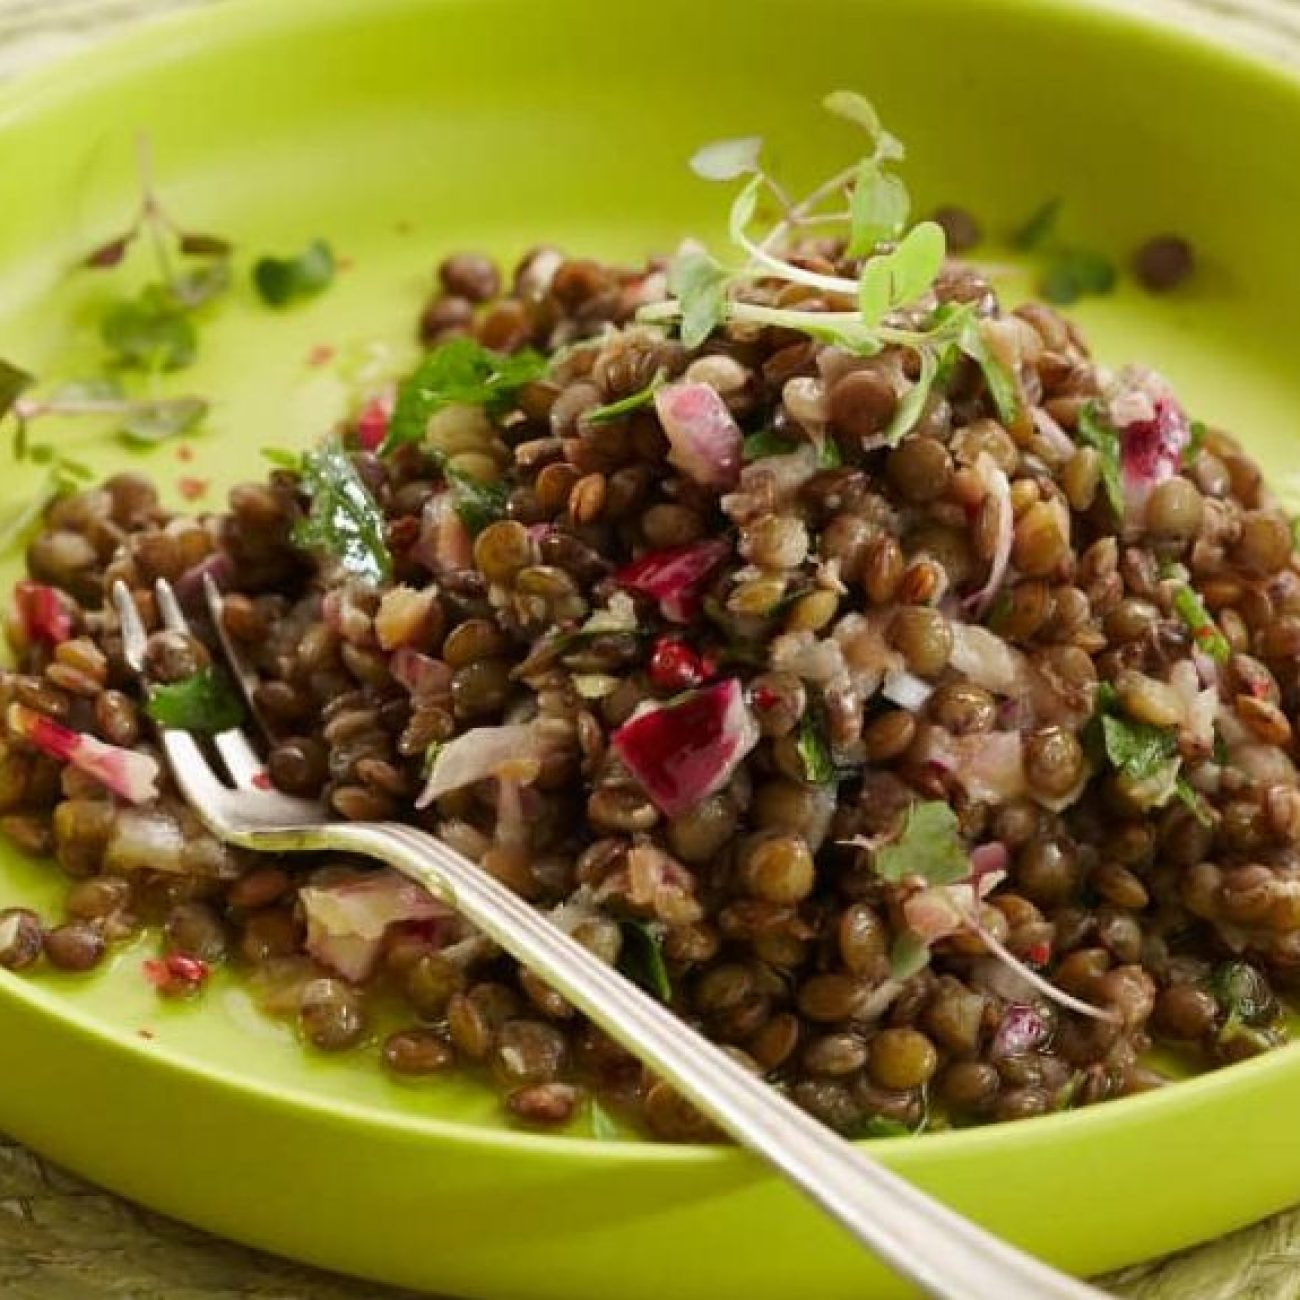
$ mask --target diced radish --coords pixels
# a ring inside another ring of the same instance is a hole
[[[114,793],[133,803],[145,803],[157,797],[160,769],[156,760],[149,755],[106,743],[90,735],[75,732],[20,704],[9,705],[7,716],[9,730],[58,760],[69,763],[93,777]]]
[[[57,645],[71,638],[74,626],[72,609],[69,601],[55,588],[28,580],[17,582],[14,589],[14,603],[24,633],[29,643],[43,643],[50,646]]]
[[[612,735],[613,747],[628,769],[637,777],[656,806],[669,818],[680,815],[723,786],[759,738],[759,729],[744,702],[743,689],[737,680],[730,678],[694,693],[678,703],[644,708]]]
[[[1191,439],[1190,425],[1170,386],[1155,372],[1129,367],[1120,374],[1108,397],[1106,408],[1108,419],[1120,436],[1121,466],[1125,503],[1125,523],[1130,529],[1142,526],[1148,497],[1156,485],[1179,472],[1184,451]]]
[[[728,491],[738,483],[741,467],[743,435],[722,398],[714,388],[703,382],[684,382],[661,387],[655,394],[655,406],[670,444],[668,461],[697,483],[719,491]]]
[[[614,580],[621,585],[656,600],[662,615],[672,622],[688,623],[698,614],[704,586],[712,574],[731,552],[730,544],[721,540],[711,540],[685,546],[650,552],[624,566],[614,574]]]
[[[416,808],[425,808],[442,795],[501,773],[518,777],[531,767],[535,769],[552,750],[551,740],[537,723],[474,728],[446,744],[438,753],[427,784],[416,801]]]
[[[393,870],[381,870],[357,879],[326,887],[305,886],[298,892],[307,920],[307,952],[350,980],[362,980],[371,973],[390,926],[401,923],[449,922],[455,915],[451,908],[431,896],[424,888]]]

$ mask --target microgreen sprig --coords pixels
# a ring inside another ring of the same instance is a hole
[[[939,224],[927,220],[907,228],[911,205],[906,186],[893,168],[904,158],[903,146],[883,126],[868,100],[853,92],[835,91],[824,100],[826,110],[863,130],[869,146],[864,157],[830,177],[796,202],[762,166],[762,140],[754,136],[706,144],[691,160],[692,169],[706,181],[745,181],[732,203],[728,222],[729,238],[742,259],[729,267],[700,247],[691,247],[674,261],[668,277],[669,300],[644,306],[638,316],[644,323],[677,324],[686,347],[699,347],[713,330],[731,322],[791,329],[863,356],[892,346],[913,350],[919,359],[919,374],[884,438],[894,443],[915,425],[945,361],[958,348],[968,351],[975,320],[973,306],[935,308],[927,299],[947,257],[945,236]],[[846,256],[863,259],[857,278],[815,270],[795,258],[789,245],[803,230],[826,226],[842,237]],[[753,285],[774,279],[816,291],[827,301],[827,311],[780,307],[750,300]],[[763,199],[773,200],[780,214],[764,235],[752,233]],[[924,328],[899,313],[924,303]],[[999,386],[994,375],[989,389],[1004,392],[1014,388],[1009,379]],[[986,375],[997,363],[981,355]]]

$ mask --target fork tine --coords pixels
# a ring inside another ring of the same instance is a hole
[[[225,658],[226,667],[238,684],[250,713],[265,737],[271,739],[271,731],[256,701],[257,675],[250,669],[226,628],[223,615],[224,596],[211,574],[205,574],[203,580],[207,607]]]
[[[113,585],[112,599],[120,620],[123,642],[123,653],[129,667],[137,674],[143,674],[147,639],[147,634],[137,608],[129,590],[121,579]]]
[[[209,819],[216,815],[224,797],[230,793],[217,777],[193,736],[186,732],[167,729],[161,731],[161,739],[175,781],[188,802],[197,809],[202,809]]]
[[[264,786],[266,777],[264,765],[248,737],[241,729],[236,728],[217,733],[212,739],[236,787],[243,789],[255,789]],[[189,625],[171,584],[164,579],[158,579],[155,588],[158,606],[164,625],[171,630],[189,633]]]

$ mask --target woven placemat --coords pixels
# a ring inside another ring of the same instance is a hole
[[[228,1243],[115,1197],[53,1166],[0,1134],[0,1296],[7,1300],[283,1300],[414,1300],[413,1294],[336,1277]],[[1300,1208],[1191,1251],[1125,1271],[1102,1281],[1109,1291],[1128,1300],[1300,1300]],[[221,0],[0,0],[0,79],[97,41],[109,32],[156,15]],[[1106,0],[1120,7],[1163,11],[1182,25],[1204,29],[1272,56],[1300,60],[1300,0]]]

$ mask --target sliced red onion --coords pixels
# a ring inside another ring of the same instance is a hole
[[[655,394],[655,407],[670,444],[668,461],[700,485],[719,491],[730,491],[738,481],[741,467],[743,436],[723,399],[714,388],[703,382],[684,382],[661,387]]]
[[[14,590],[14,605],[27,641],[54,646],[70,639],[73,633],[74,623],[73,610],[69,599],[54,587],[27,580],[16,583]]]
[[[378,450],[386,438],[394,403],[394,393],[388,392],[371,399],[363,406],[357,417],[355,428],[357,443],[364,450],[373,452]]]
[[[389,669],[393,677],[413,695],[432,696],[443,694],[450,690],[452,674],[450,666],[441,660],[434,659],[405,645],[395,652],[389,662]]]
[[[385,869],[355,880],[325,887],[307,886],[298,891],[307,920],[307,952],[351,981],[365,979],[372,971],[390,927],[400,923],[450,922],[455,915],[451,908],[431,896],[424,888],[394,871]]]
[[[819,639],[812,632],[804,630],[779,634],[771,643],[768,659],[772,670],[786,672],[825,688],[837,680],[846,680],[848,675],[843,651],[838,639]]]
[[[919,710],[927,701],[935,689],[932,684],[905,670],[896,670],[886,674],[882,691],[883,695],[901,708],[912,711]]]
[[[1183,705],[1186,740],[1206,756],[1213,750],[1215,741],[1215,722],[1219,709],[1218,666],[1212,658],[1194,649],[1193,654],[1194,663],[1184,660],[1177,661],[1170,672],[1170,684],[1178,694]],[[1205,687],[1201,689],[1202,678],[1208,678]],[[1205,660],[1204,666],[1197,658]]]
[[[1021,698],[1029,688],[1029,667],[1025,656],[994,633],[976,624],[952,623],[951,628],[954,640],[949,664],[977,685],[1000,695]]]
[[[175,817],[156,809],[132,809],[122,809],[114,819],[104,851],[104,869],[111,873],[145,869],[172,874],[187,874],[184,860],[185,842],[184,831]]]
[[[692,693],[679,703],[646,707],[616,731],[611,739],[615,751],[663,813],[670,818],[684,813],[723,786],[759,739],[759,728],[746,706],[741,682],[730,678]]]
[[[1028,790],[1023,763],[1023,742],[1019,732],[1000,731],[956,737],[932,727],[928,732],[919,752],[920,760],[931,762],[954,777],[972,800],[995,804],[1021,797]]]
[[[1047,411],[1040,407],[1034,407],[1032,414],[1033,424],[1045,450],[1049,452],[1055,461],[1062,463],[1070,459],[1077,449],[1074,442],[1062,427]]]
[[[412,552],[416,559],[433,572],[443,574],[465,570],[473,566],[473,546],[471,537],[456,511],[451,491],[443,490],[435,494],[426,504],[423,511],[420,536]]]
[[[993,841],[976,847],[970,853],[972,879],[980,886],[985,878],[995,873],[1005,873],[1009,863],[1009,852],[1005,844],[999,841]],[[988,892],[981,887],[981,893]]]
[[[1107,416],[1120,437],[1121,468],[1125,500],[1125,523],[1128,528],[1139,528],[1144,520],[1147,501],[1154,486],[1180,472],[1183,453],[1191,438],[1190,423],[1167,382],[1155,372],[1129,367],[1120,374],[1107,400]]]
[[[71,764],[95,779],[112,792],[133,803],[145,803],[157,798],[160,773],[159,763],[149,755],[106,743],[90,735],[75,732],[20,704],[9,705],[7,716],[8,729],[56,759]]]
[[[990,1059],[999,1059],[1032,1051],[1046,1042],[1051,1032],[1049,1023],[1040,1007],[1030,1003],[1014,1003],[1007,1007],[989,1050]]]
[[[220,592],[226,592],[232,587],[236,576],[234,562],[228,553],[222,550],[216,550],[180,575],[175,584],[175,592],[182,605],[188,608],[203,608],[205,601],[205,583],[209,577]]]
[[[987,494],[996,504],[998,515],[995,550],[990,565],[989,573],[983,586],[968,599],[968,605],[977,617],[983,614],[1002,588],[1009,564],[1014,537],[1014,518],[1008,477],[986,452],[980,452],[973,467],[984,485]]]
[[[730,543],[717,539],[669,549],[649,552],[619,569],[613,579],[622,586],[657,600],[662,616],[673,622],[688,623],[699,613],[703,590],[710,576],[731,553]]]
[[[927,886],[916,891],[903,901],[902,908],[907,927],[926,943],[931,944],[969,927],[974,917],[975,896],[982,900],[1004,880],[1006,874],[1000,867],[980,871],[976,870],[974,858],[978,849],[972,853],[972,875],[970,880],[948,885]],[[994,850],[1003,846],[991,845],[983,846]]]
[[[516,775],[547,757],[552,747],[550,739],[535,722],[475,728],[447,743],[438,753],[427,784],[416,801],[416,808],[425,808],[442,795],[504,772]]]

